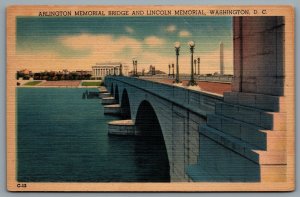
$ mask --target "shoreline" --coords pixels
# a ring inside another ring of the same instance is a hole
[[[36,85],[38,86],[16,86],[16,88],[99,88],[102,86],[40,86]]]
[[[65,80],[55,81],[39,80],[23,81],[25,80],[17,82],[20,83],[19,87],[17,84],[17,87],[32,88],[55,88],[97,88],[102,85],[101,84],[102,81],[100,80]],[[32,82],[39,82],[37,83],[30,83]],[[91,83],[93,84],[88,84]]]

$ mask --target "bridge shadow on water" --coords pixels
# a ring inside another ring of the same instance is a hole
[[[170,182],[169,169],[169,165],[168,160],[164,151],[164,146],[158,137],[148,136],[134,136],[136,137],[128,136],[109,136],[108,141],[108,151],[109,153],[106,158],[103,158],[107,165],[105,174],[110,174],[103,178],[109,182]]]
[[[144,166],[149,168],[148,174],[144,177],[148,177],[148,181],[157,182],[170,182],[170,169],[168,157],[164,139],[160,125],[154,110],[149,102],[143,101],[140,105],[137,113],[136,126],[139,135],[136,138],[135,150],[136,154],[142,156],[135,160],[137,166]]]
[[[110,178],[111,181],[122,182],[170,182],[170,169],[168,157],[163,136],[162,131],[155,113],[149,102],[145,101],[140,104],[137,114],[136,125],[138,132],[138,136],[109,136],[109,147],[114,151],[108,151],[113,153],[113,155],[109,155],[108,161],[113,165],[119,165],[115,167],[118,171],[115,177]],[[130,118],[130,110],[127,92],[125,91],[122,96],[123,113],[122,119],[126,119]],[[121,163],[117,161],[123,161]]]

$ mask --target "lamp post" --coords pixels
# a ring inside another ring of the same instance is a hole
[[[197,61],[198,60],[194,59],[194,75],[196,75],[196,71]]]
[[[137,61],[134,57],[133,60],[133,76],[137,76]]]
[[[189,86],[193,86],[197,85],[197,84],[194,79],[193,63],[193,56],[195,44],[194,41],[189,41],[189,43],[188,43],[190,47],[191,57],[191,76],[190,80],[188,84]]]
[[[197,58],[198,66],[198,75],[200,75],[200,57]]]
[[[168,67],[169,69],[168,76],[170,76],[170,72],[171,66],[169,63]]]
[[[176,76],[175,83],[180,83],[179,76],[179,70],[178,59],[180,48],[180,42],[175,42],[175,46],[176,56]]]
[[[174,76],[174,63],[172,63],[172,76],[174,79],[175,74]]]
[[[135,76],[135,59],[134,58],[132,59],[133,65],[132,76]]]
[[[119,70],[120,68],[119,72],[119,76],[123,76],[122,70],[123,68],[121,63],[120,65],[120,66]]]
[[[136,71],[135,72],[136,76],[138,76],[137,65],[137,60],[135,60],[135,67]]]

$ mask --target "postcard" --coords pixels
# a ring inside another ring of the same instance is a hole
[[[295,187],[295,142],[294,9],[290,6],[90,6],[14,6],[7,7],[7,190],[12,191],[77,191],[184,192],[207,191],[293,191]]]

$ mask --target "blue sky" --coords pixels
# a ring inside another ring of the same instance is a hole
[[[201,66],[203,73],[211,73],[218,70],[219,55],[219,43],[223,41],[225,49],[225,67],[227,73],[232,73],[232,17],[153,17],[18,17],[17,22],[17,57],[20,69],[25,68],[33,70],[57,70],[65,68],[70,70],[81,69],[90,69],[93,64],[106,61],[121,62],[126,65],[131,69],[131,62],[133,57],[137,58],[138,62],[138,69],[147,68],[151,65],[155,65],[157,69],[167,71],[168,64],[175,62],[174,42],[178,41],[181,42],[181,46],[179,63],[181,72],[186,73],[190,73],[190,54],[187,42],[193,39],[196,44],[194,57],[201,57]]]

